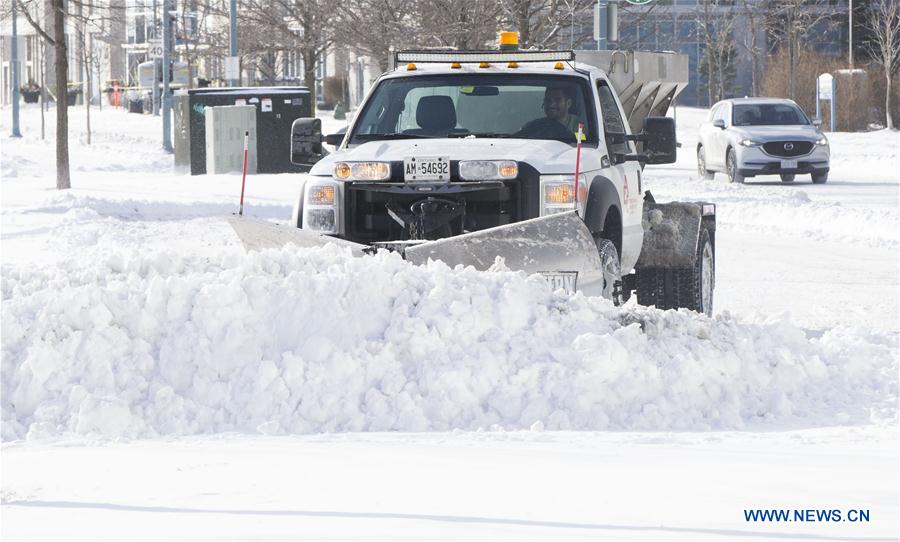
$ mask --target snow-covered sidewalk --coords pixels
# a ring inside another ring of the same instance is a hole
[[[52,133],[40,142],[37,109],[23,108],[23,139],[2,139],[2,440],[3,537],[128,538],[443,537],[700,539],[740,537],[867,539],[898,536],[897,432],[900,163],[897,133],[833,134],[835,165],[828,185],[755,183],[739,186],[696,180],[691,140],[703,111],[679,109],[680,159],[673,167],[646,170],[646,181],[658,199],[701,199],[718,203],[716,317],[670,312],[551,292],[542,280],[518,273],[453,270],[439,263],[417,268],[388,253],[359,260],[334,247],[246,254],[222,217],[234,212],[241,179],[235,175],[193,177],[171,171],[171,158],[159,149],[159,119],[110,110],[95,112],[93,145],[72,142],[73,190],[54,190]],[[293,174],[248,177],[248,213],[286,221],[300,182]],[[744,508],[866,508],[873,514],[868,524],[745,522]],[[81,129],[79,108],[73,109],[73,142]]]

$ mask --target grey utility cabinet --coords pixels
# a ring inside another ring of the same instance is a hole
[[[257,143],[256,108],[252,106],[220,106],[205,108],[206,156],[206,170],[208,174],[242,172],[245,132],[249,132],[249,147],[247,173],[257,173]]]

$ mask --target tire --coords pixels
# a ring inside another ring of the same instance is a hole
[[[614,304],[618,306],[623,304],[626,300],[622,294],[622,287],[621,264],[617,250],[613,242],[607,239],[599,237],[595,237],[595,241],[600,258],[604,279],[604,283],[602,297],[612,300]]]
[[[780,174],[781,181],[784,183],[790,183],[794,182],[795,178],[795,174]]]
[[[736,156],[734,149],[729,148],[726,157],[726,170],[730,183],[744,183],[744,177],[738,170]]]
[[[827,182],[828,177],[828,173],[827,172],[825,173],[815,174],[815,173],[811,175],[812,179],[813,184],[823,184]]]
[[[647,306],[653,305],[662,310],[686,308],[712,317],[715,280],[715,262],[714,253],[708,230],[704,228],[700,232],[695,262],[691,269],[642,268],[637,271],[636,285],[638,303]]]
[[[697,152],[698,176],[700,180],[714,180],[715,173],[707,168],[706,165],[705,152],[704,148],[700,145]]]

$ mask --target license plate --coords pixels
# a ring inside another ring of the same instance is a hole
[[[576,289],[577,276],[577,272],[542,272],[541,274],[554,291],[562,288],[566,293],[574,293]]]
[[[797,160],[781,160],[781,168],[784,169],[796,169],[797,167]]]
[[[450,181],[450,161],[448,157],[411,157],[404,159],[404,177],[405,181]]]

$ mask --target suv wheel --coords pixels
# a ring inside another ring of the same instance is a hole
[[[729,148],[726,157],[726,168],[729,180],[732,183],[744,183],[744,176],[738,171],[736,155],[734,149]]]
[[[826,172],[827,173],[813,174],[812,175],[812,182],[815,184],[825,184],[828,178],[828,173]]]
[[[700,180],[710,180],[714,179],[714,172],[706,168],[705,149],[700,145],[697,152],[698,176]]]

